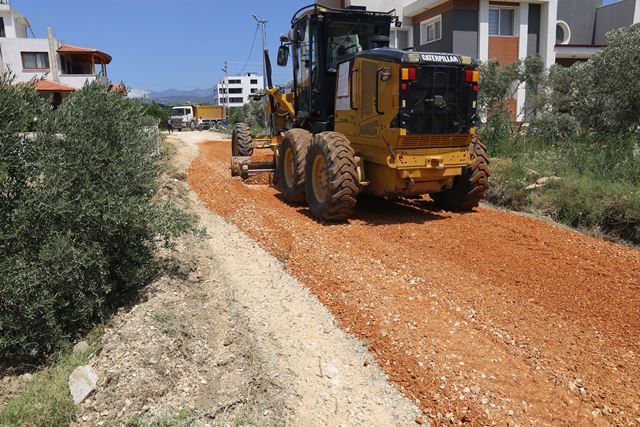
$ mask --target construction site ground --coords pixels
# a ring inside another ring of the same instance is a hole
[[[285,204],[268,173],[244,181],[230,176],[230,141],[223,135],[210,132],[181,132],[165,139],[171,164],[163,179],[162,198],[176,203],[196,216],[207,237],[186,236],[178,240],[176,250],[163,252],[166,272],[148,286],[138,300],[115,315],[107,324],[90,363],[99,378],[96,390],[76,408],[74,425],[333,426],[491,425],[528,426],[640,426],[640,249],[599,240],[537,218],[484,207],[466,215],[437,210],[428,199],[393,201],[362,196],[352,220],[339,224],[324,224],[312,219],[306,206]],[[23,391],[31,375],[0,377],[0,406]]]
[[[361,197],[354,218],[344,224],[323,224],[313,219],[306,206],[285,204],[269,175],[255,176],[247,182],[230,176],[230,141],[221,139],[196,143],[196,139],[180,136],[182,143],[200,150],[188,171],[188,183],[209,210],[237,227],[278,260],[328,308],[342,329],[362,342],[396,387],[425,413],[425,420],[434,424],[465,423],[480,425],[640,425],[640,250],[600,240],[540,219],[483,206],[472,213],[458,214],[436,209],[427,197],[413,201]]]

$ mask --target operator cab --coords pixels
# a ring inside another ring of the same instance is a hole
[[[338,66],[341,59],[367,50],[389,46],[390,27],[393,21],[398,19],[392,13],[370,12],[363,8],[354,7],[340,10],[336,10],[317,5],[304,8],[297,12],[292,19],[292,28],[287,39],[291,42],[294,76],[296,122],[298,126],[304,127],[315,133],[334,129],[335,90]]]

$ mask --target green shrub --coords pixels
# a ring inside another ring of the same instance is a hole
[[[235,123],[246,123],[250,125],[254,134],[264,133],[264,105],[263,101],[257,101],[253,100],[248,103],[240,107],[231,107],[229,110],[229,126],[228,130],[230,133]]]
[[[170,115],[171,107],[166,106],[152,101],[145,105],[145,114],[156,119],[161,129],[168,129],[168,120],[170,119]]]
[[[495,60],[482,65],[479,100],[479,113],[486,120],[478,131],[494,159],[494,168],[487,200],[511,208],[542,213],[571,226],[640,243],[640,114],[640,24],[630,28],[613,31],[608,36],[608,44],[589,61],[566,68],[554,66],[546,73],[539,59],[528,59],[502,68]],[[523,113],[529,122],[529,126],[518,126],[512,123],[510,113],[505,107],[514,94],[517,86],[527,85],[526,109]],[[541,177],[561,177],[542,187],[531,186]]]
[[[607,46],[596,53],[590,61],[574,66],[575,75],[571,85],[571,101],[573,113],[585,129],[596,132],[617,134],[637,131],[640,124],[640,58],[640,25],[636,24],[629,29],[621,28],[607,34]]]
[[[154,270],[154,253],[158,244],[170,242],[172,238],[189,229],[191,223],[188,216],[170,205],[161,205],[155,201],[158,189],[159,165],[151,155],[154,145],[142,132],[145,116],[142,106],[109,91],[100,83],[89,84],[74,94],[54,113],[42,102],[32,88],[8,86],[9,79],[3,77],[4,89],[0,95],[0,112],[16,111],[13,119],[0,121],[1,173],[0,178],[3,200],[0,239],[0,352],[49,352],[96,321],[149,280]],[[35,142],[26,139],[18,133],[35,128],[39,133]]]

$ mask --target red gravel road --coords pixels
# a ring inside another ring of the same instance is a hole
[[[267,185],[248,185],[229,176],[230,144],[226,141],[211,141],[200,145],[200,154],[189,170],[189,183],[210,210],[228,219],[288,265],[289,269],[332,311],[343,327],[364,341],[395,384],[430,416],[435,424],[454,423],[516,425],[640,425],[640,250],[598,240],[530,217],[487,209],[463,215],[438,210],[425,200],[396,202],[366,198],[360,201],[354,218],[348,224],[324,225],[313,220],[305,206],[292,206],[282,202],[276,189]]]

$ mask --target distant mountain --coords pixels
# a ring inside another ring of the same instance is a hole
[[[174,105],[190,103],[195,104],[213,104],[213,89],[198,89],[188,90],[168,89],[161,91],[151,91],[148,98],[153,101],[167,105]]]

